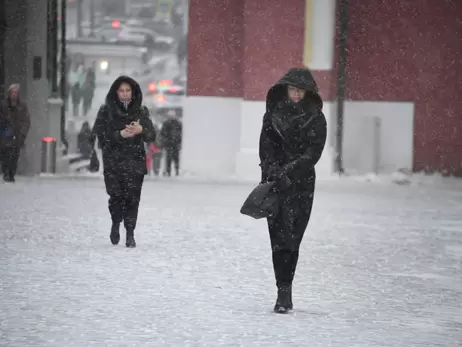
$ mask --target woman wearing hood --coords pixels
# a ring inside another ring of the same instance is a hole
[[[267,95],[266,109],[261,132],[259,153],[261,162],[262,182],[276,182],[279,199],[279,212],[273,217],[267,219],[272,250],[273,265],[278,293],[274,311],[280,313],[285,313],[293,308],[292,299],[292,284],[299,255],[299,248],[310,218],[315,187],[315,166],[322,154],[326,140],[327,128],[325,116],[322,112],[322,102],[315,82],[308,69],[292,68],[287,73],[279,82],[270,89]]]
[[[98,143],[102,150],[105,186],[109,199],[109,209],[112,221],[110,240],[115,246],[120,240],[119,228],[123,220],[126,231],[126,247],[136,247],[134,236],[143,181],[146,173],[146,163],[145,142],[155,142],[156,134],[150,118],[148,109],[142,105],[142,93],[139,84],[131,78],[126,76],[121,76],[114,81],[107,95],[105,104],[100,108],[94,126],[94,130],[98,139]]]

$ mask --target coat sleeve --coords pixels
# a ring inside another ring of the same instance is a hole
[[[23,146],[27,136],[30,129],[31,124],[29,111],[26,105],[25,108],[23,115],[21,118],[20,122],[19,131],[19,142],[21,147]]]
[[[311,169],[315,166],[321,157],[325,144],[327,136],[327,124],[326,119],[323,113],[319,109],[319,112],[315,119],[315,123],[314,123],[311,131],[313,132],[313,140],[308,148],[305,153],[287,165],[285,169],[287,175],[290,179],[293,171],[297,171],[301,170],[303,171]]]
[[[149,116],[149,110],[145,107],[143,107],[143,109],[141,113],[140,125],[142,126],[143,130],[141,134],[143,138],[144,141],[147,142],[151,143],[155,142],[156,138],[157,135],[153,124]]]
[[[96,140],[96,129],[95,125],[97,124],[96,121],[95,122],[92,128],[88,141],[89,141],[89,145],[92,150],[94,149]]]
[[[167,143],[168,141],[170,130],[170,128],[169,121],[165,121],[162,126],[161,130],[160,131],[160,135],[162,143]]]
[[[275,132],[270,120],[270,113],[265,113],[262,126],[259,143],[259,149],[260,165],[262,174],[261,181],[263,182],[267,182],[269,178],[270,172],[274,170],[277,166],[277,162],[275,152],[276,148],[275,139]]]
[[[119,131],[115,130],[108,118],[108,108],[104,105],[99,108],[95,122],[94,127],[93,128],[99,143],[101,144],[101,148],[112,143],[120,142],[124,140]]]

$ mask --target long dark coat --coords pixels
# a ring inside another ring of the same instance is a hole
[[[0,103],[0,147],[12,147],[19,148],[23,147],[30,128],[30,118],[27,106],[19,100],[15,106],[11,104],[8,98]]]

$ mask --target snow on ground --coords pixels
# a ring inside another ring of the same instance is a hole
[[[138,247],[134,249],[110,245],[108,236],[109,222],[103,180],[87,178],[20,178],[15,185],[0,184],[0,347],[163,346],[340,346],[433,346],[459,346],[462,339],[462,222],[461,217],[462,191],[407,185],[387,185],[350,181],[320,181],[317,187],[313,217],[303,243],[294,290],[294,312],[289,315],[272,314],[275,294],[269,243],[264,221],[255,221],[237,213],[252,185],[234,182],[211,183],[197,180],[147,180],[143,193],[137,237]]]

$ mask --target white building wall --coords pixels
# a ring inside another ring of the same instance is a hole
[[[409,102],[382,102],[348,101],[345,105],[343,149],[343,162],[346,172],[355,173],[391,173],[401,169],[412,171],[413,167],[414,129],[414,104]]]

